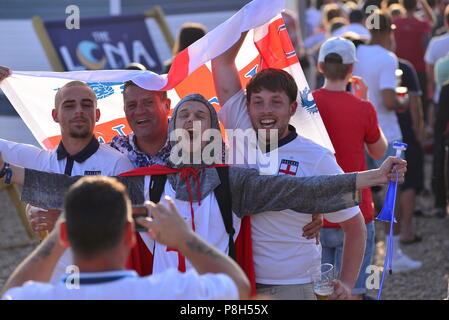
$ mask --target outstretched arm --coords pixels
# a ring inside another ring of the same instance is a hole
[[[357,174],[332,175],[309,177],[295,177],[287,175],[272,176],[270,175],[260,175],[257,170],[234,167],[230,167],[229,174],[232,193],[232,208],[235,213],[240,216],[249,215],[269,211],[278,211],[287,209],[291,209],[303,213],[326,213],[338,211],[358,204],[358,196],[356,190],[356,178]]]
[[[360,197],[357,191],[366,188],[396,180],[395,168],[398,168],[398,183],[403,182],[406,169],[406,161],[399,158],[389,157],[384,162],[380,168],[361,172],[333,175],[326,175],[310,177],[295,177],[287,175],[272,176],[268,175],[260,175],[257,170],[234,167],[230,167],[229,174],[232,193],[232,209],[239,216],[249,215],[269,211],[278,211],[288,209],[303,213],[328,213],[337,211],[357,205]]]
[[[9,166],[9,170],[11,171],[11,175],[10,182],[23,185],[24,181],[25,169],[22,167],[7,163],[4,161],[2,153],[0,151],[0,172],[3,172],[3,178],[2,176],[3,181],[6,181],[8,174],[6,171],[8,166]]]

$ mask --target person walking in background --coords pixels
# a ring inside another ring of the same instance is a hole
[[[399,17],[392,19],[397,28],[394,31],[396,47],[395,52],[398,57],[408,61],[412,64],[417,74],[422,94],[420,95],[424,112],[425,120],[428,108],[427,96],[427,81],[426,66],[424,60],[425,50],[429,41],[431,36],[432,28],[436,21],[435,15],[428,4],[426,0],[401,0],[402,4],[406,11],[405,17]],[[424,10],[426,20],[419,19],[416,15],[418,1]]]
[[[372,38],[368,45],[360,45],[357,50],[357,61],[354,68],[354,75],[360,76],[366,83],[368,87],[368,100],[372,102],[376,110],[380,127],[384,133],[388,143],[388,147],[384,157],[393,155],[395,152],[392,146],[394,142],[402,140],[402,135],[396,113],[397,110],[407,110],[408,102],[399,100],[396,93],[396,88],[398,84],[396,76],[396,70],[398,67],[398,60],[395,54],[391,50],[393,42],[393,31],[395,27],[391,20],[390,16],[386,11],[377,10],[368,17],[372,21],[379,21],[378,25],[372,27],[370,30]],[[402,252],[399,245],[400,243],[399,231],[396,223],[394,242],[393,265],[394,270],[409,270],[421,268],[421,262],[412,259]],[[374,159],[367,157],[368,168],[373,168],[377,167],[383,159]],[[390,225],[385,224],[388,230]]]

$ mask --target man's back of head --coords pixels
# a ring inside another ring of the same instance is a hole
[[[354,10],[352,10],[349,15],[349,19],[350,23],[357,23],[362,24],[364,16],[362,10],[356,9]]]
[[[415,11],[417,7],[417,0],[403,0],[401,1],[404,8],[409,12]]]
[[[84,177],[77,181],[69,190],[66,195],[64,204],[67,234],[68,239],[73,250],[75,256],[89,260],[118,246],[123,238],[126,223],[128,222],[131,207],[129,199],[124,185],[112,178],[99,176],[97,177]]]
[[[385,36],[383,35],[389,36],[396,27],[393,23],[390,15],[387,11],[381,10],[376,10],[367,18],[367,22],[366,24],[368,29],[373,37],[380,36]]]

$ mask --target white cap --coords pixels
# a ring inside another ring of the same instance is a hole
[[[342,59],[342,64],[351,64],[357,61],[356,56],[356,48],[354,44],[350,41],[341,37],[334,37],[329,39],[323,43],[320,49],[319,55],[318,62],[324,62],[327,55],[333,53],[338,54]]]

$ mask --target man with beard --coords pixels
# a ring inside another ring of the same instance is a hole
[[[42,149],[29,145],[12,142],[0,139],[0,149],[6,156],[7,160],[33,169],[50,172],[61,173],[72,176],[79,175],[96,175],[113,176],[130,170],[134,167],[124,155],[107,145],[99,143],[94,135],[95,123],[100,119],[100,111],[97,107],[97,101],[96,96],[92,89],[83,82],[79,81],[70,81],[57,91],[55,98],[55,107],[52,111],[52,119],[60,125],[61,133],[61,141],[56,149],[51,151]],[[61,212],[60,210],[36,208],[29,206],[26,210],[32,229],[37,232],[51,232]],[[58,280],[64,272],[67,265],[71,264],[72,258],[72,253],[68,249],[61,258],[53,275],[53,279]],[[5,67],[0,67],[0,81],[9,76],[10,70]]]

